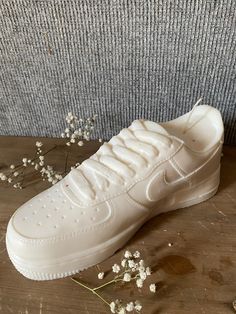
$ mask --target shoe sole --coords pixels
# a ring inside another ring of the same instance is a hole
[[[73,275],[82,271],[103,261],[113,255],[118,250],[124,246],[127,242],[146,221],[162,213],[188,207],[205,201],[214,196],[218,189],[220,174],[220,169],[219,167],[215,173],[205,180],[186,189],[178,191],[175,193],[158,202],[153,210],[153,214],[144,221],[143,219],[130,227],[122,233],[100,245],[95,248],[86,251],[81,254],[76,254],[73,256],[67,256],[56,261],[50,262],[44,261],[44,266],[33,265],[30,262],[16,256],[11,249],[6,238],[6,243],[9,257],[17,270],[26,277],[30,279],[39,281],[46,280],[50,280],[62,278]]]

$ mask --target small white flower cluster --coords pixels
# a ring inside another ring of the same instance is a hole
[[[122,301],[118,300],[116,300],[110,303],[110,310],[112,313],[125,314],[128,312],[134,312],[132,311],[140,312],[142,308],[142,306],[140,302],[139,301],[131,302],[130,302],[125,305],[123,305]]]
[[[62,175],[57,173],[58,172],[55,172],[52,166],[47,165],[47,166],[42,168],[40,171],[44,181],[46,180],[54,185],[55,184],[63,178],[63,176]]]
[[[112,271],[115,273],[119,273],[121,268],[120,267],[118,264],[114,264],[112,267]]]
[[[104,272],[100,272],[98,275],[98,279],[102,280],[104,277]]]
[[[124,255],[124,259],[121,262],[121,266],[117,264],[112,265],[112,270],[113,272],[118,274],[121,270],[122,267],[123,269],[123,281],[125,282],[129,282],[132,280],[136,280],[136,284],[138,288],[142,288],[144,282],[147,278],[147,277],[151,275],[151,271],[150,267],[146,267],[143,259],[138,260],[141,256],[139,251],[134,252],[133,254],[129,251],[125,251]],[[151,292],[155,292],[154,289],[155,284],[153,284],[149,287]]]
[[[29,166],[27,165],[32,163],[31,159],[23,158],[22,161],[23,166],[25,167]]]
[[[112,266],[112,270],[116,275],[112,282],[116,282],[121,281],[125,283],[128,282],[135,281],[138,288],[142,288],[145,280],[151,275],[151,269],[145,265],[144,259],[141,259],[141,255],[139,251],[135,251],[133,254],[128,250],[124,252],[124,257],[122,260],[120,265],[116,263]],[[137,312],[141,312],[142,306],[139,301],[131,302],[125,305],[119,300],[117,300],[110,303],[110,309],[112,313],[124,314],[130,312],[136,311]],[[149,285],[149,289],[152,293],[156,293],[156,284],[153,283]],[[104,272],[100,272],[98,275],[99,280],[104,278]]]
[[[16,188],[22,189],[24,187],[22,185],[24,180],[25,168],[31,166],[37,171],[41,174],[43,181],[47,181],[54,185],[55,184],[62,179],[64,174],[68,173],[67,172],[67,168],[65,165],[65,171],[63,175],[59,173],[55,171],[53,167],[45,164],[45,155],[53,149],[48,151],[43,154],[43,149],[42,151],[43,143],[37,140],[35,144],[37,149],[35,155],[33,159],[25,158],[27,157],[22,158],[22,164],[15,166],[14,164],[10,165],[9,170],[6,171],[6,173],[0,173],[0,180],[9,184]],[[83,140],[89,141],[92,131],[94,128],[95,120],[97,115],[86,119],[80,119],[76,116],[69,112],[66,119],[68,126],[65,130],[61,135],[63,138],[67,138],[69,141],[65,144],[69,146],[74,143],[76,143],[80,146],[83,146],[84,144]],[[69,168],[74,169],[80,165],[80,163],[76,163],[76,164]],[[98,142],[103,142],[100,138]],[[66,164],[67,166],[67,159]]]
[[[80,146],[83,146],[84,144],[83,140],[89,141],[90,139],[91,134],[94,128],[95,120],[97,116],[98,115],[95,115],[86,119],[80,119],[75,115],[70,112],[69,112],[66,118],[66,121],[68,125],[65,129],[63,133],[61,135],[62,138],[67,138],[68,140],[67,144],[65,145],[70,146],[75,143]]]
[[[4,181],[9,184],[13,185],[14,188],[17,188],[22,189],[21,182],[17,182],[18,178],[21,173],[18,171],[16,171],[16,166],[12,164],[9,168],[8,173],[0,173],[0,180],[3,181]]]
[[[7,180],[7,176],[3,173],[0,173],[0,178],[2,181],[6,181]]]
[[[40,148],[43,146],[43,143],[39,141],[36,142],[36,147],[38,148],[39,152],[42,152]]]
[[[55,184],[63,178],[63,176],[55,171],[52,166],[48,165],[45,165],[45,158],[43,154],[42,156],[43,151],[42,150],[43,143],[38,141],[35,143],[37,149],[36,154],[39,156],[32,161],[31,159],[23,158],[22,160],[24,168],[30,165],[35,167],[34,168],[35,170],[40,172],[43,179],[43,181],[47,181],[54,185]]]
[[[47,153],[47,151],[43,156],[42,152],[43,153],[42,149],[43,143],[38,141],[35,144],[37,149],[36,153],[36,157],[32,159],[26,158],[27,157],[22,158],[22,163],[16,166],[14,164],[10,165],[9,170],[5,173],[0,173],[0,179],[10,184],[15,188],[22,189],[22,183],[24,179],[25,169],[26,168],[32,166],[37,171],[39,171],[44,181],[46,180],[51,183],[54,184],[58,182],[58,181],[62,179],[62,175],[54,171],[53,167],[48,165],[45,165],[45,159],[44,155],[48,154]]]
[[[150,284],[149,288],[151,292],[155,293],[156,291],[156,285],[154,284]]]

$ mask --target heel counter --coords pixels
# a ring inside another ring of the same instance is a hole
[[[199,168],[194,171],[193,173],[194,175],[192,181],[191,179],[191,184],[194,184],[195,182],[199,182],[211,176],[213,174],[217,172],[220,178],[220,170],[222,151],[222,146],[223,142],[218,145],[218,146],[213,152],[206,162]]]

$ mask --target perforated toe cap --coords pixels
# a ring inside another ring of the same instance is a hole
[[[87,246],[91,244],[86,237],[86,233],[102,226],[105,222],[111,218],[111,212],[110,208],[106,203],[102,204],[98,207],[94,206],[85,208],[81,207],[64,194],[60,182],[54,186],[36,196],[21,206],[10,219],[7,230],[7,241],[8,249],[13,251],[18,256],[30,258],[60,257],[61,255],[70,254],[77,250],[86,250]],[[91,243],[96,238],[91,237]]]

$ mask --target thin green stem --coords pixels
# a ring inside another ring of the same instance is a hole
[[[115,283],[119,281],[123,281],[123,279],[119,278],[115,279],[114,279],[108,282],[104,283],[104,284],[97,287],[93,288],[93,292],[94,291],[98,290],[104,287],[113,283]]]
[[[99,298],[106,304],[109,306],[110,306],[110,302],[109,304],[101,295],[96,292],[97,291],[92,290],[93,294],[94,294]]]
[[[109,306],[111,305],[99,294],[95,291],[95,289],[90,288],[77,280],[75,278],[71,278],[71,280],[78,284],[86,289],[90,291],[103,301],[103,302]]]
[[[92,292],[94,290],[92,289],[80,282],[74,278],[72,276],[71,280],[83,287]]]
[[[120,282],[118,281],[123,281],[123,278],[120,278],[126,273],[130,271],[127,270],[125,271],[120,274],[114,279],[107,282],[99,286],[92,289],[94,291],[98,290],[104,287],[113,283]],[[139,277],[138,273],[136,276],[132,277],[130,281],[135,280],[135,279],[139,278]]]
[[[41,154],[41,156],[44,156],[53,150],[58,146],[56,145],[53,146],[53,147],[44,153]],[[19,164],[17,165],[16,165],[14,170],[13,171],[14,173],[17,169],[18,170],[22,168],[26,168],[23,166],[25,165]],[[38,159],[40,157],[36,155],[35,156],[37,157],[35,157],[31,160],[32,162]]]
[[[67,172],[67,168],[68,160],[69,152],[67,152],[66,157],[65,163],[64,172],[65,174]]]

